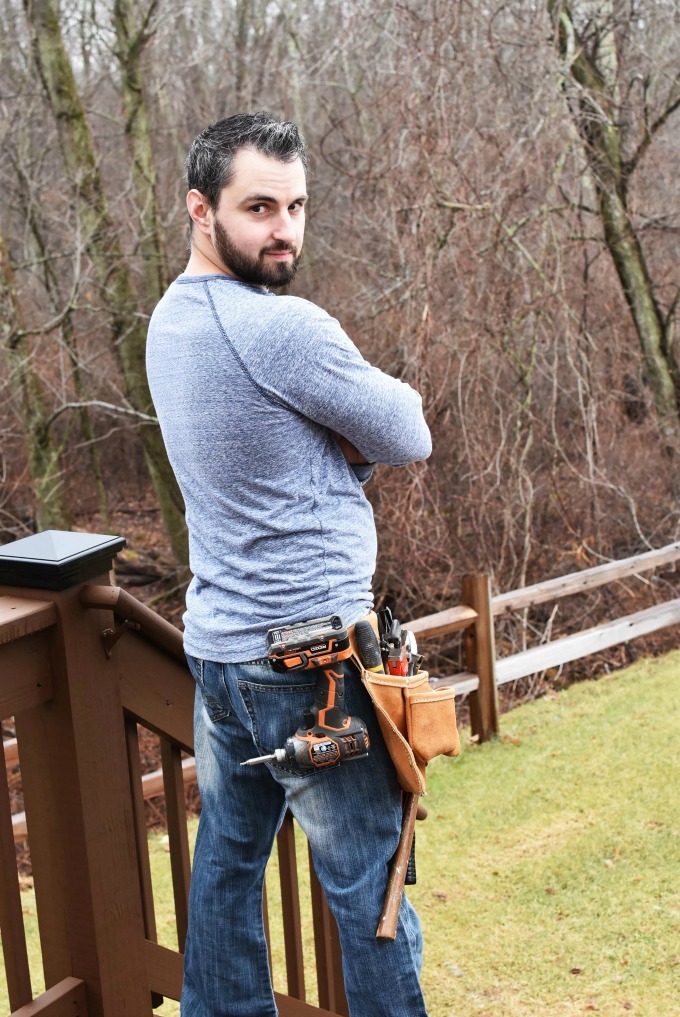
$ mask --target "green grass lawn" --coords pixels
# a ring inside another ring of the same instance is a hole
[[[518,708],[502,718],[502,737],[493,743],[465,748],[459,760],[440,758],[429,769],[428,819],[418,826],[418,885],[408,891],[423,920],[426,947],[423,981],[431,1017],[571,1017],[592,1012],[612,1017],[628,1012],[646,1017],[679,1017],[680,1005],[680,651]],[[176,946],[170,903],[169,857],[159,837],[150,839],[160,942]],[[286,991],[275,859],[268,877],[275,987]],[[156,1012],[166,1017],[179,1013],[176,1004],[168,1002]],[[307,974],[308,1001],[315,1002],[313,968]],[[34,905],[26,896],[27,925],[33,929]],[[311,921],[307,921],[307,954],[313,956]],[[301,866],[303,906],[309,901]],[[302,839],[298,856],[307,858]]]
[[[427,947],[423,980],[432,1017],[463,1015],[573,1015],[591,1012],[613,1016],[629,1012],[656,1017],[679,1017],[680,1003],[680,653],[676,653],[522,707],[502,719],[503,740],[467,750],[458,761],[440,759],[430,770],[430,814],[419,837],[419,883],[411,895],[422,916]]]

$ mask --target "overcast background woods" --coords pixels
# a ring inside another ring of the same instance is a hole
[[[381,545],[376,591],[399,599],[403,614],[424,613],[456,600],[463,571],[489,571],[497,592],[677,539],[678,421],[661,406],[653,356],[631,315],[602,225],[603,189],[618,187],[595,160],[600,114],[619,139],[628,234],[640,245],[653,306],[664,325],[661,348],[674,394],[673,328],[680,277],[678,89],[680,14],[675,2],[575,3],[563,11],[550,2],[323,0],[133,4],[2,0],[1,277],[4,345],[0,411],[1,463],[0,536],[7,541],[49,524],[102,529],[121,507],[156,506],[164,481],[138,371],[138,341],[161,290],[184,266],[186,253],[183,159],[189,141],[208,122],[238,110],[266,109],[299,122],[311,149],[309,218],[303,266],[293,289],[335,314],[369,360],[421,390],[435,450],[427,467],[380,471],[367,490],[375,506]],[[50,66],[49,38],[70,60],[83,121]],[[588,100],[588,85],[577,79],[579,53],[588,55],[603,79],[603,98]],[[166,483],[163,517],[171,529],[178,499]],[[165,558],[181,557],[181,536],[175,534]]]

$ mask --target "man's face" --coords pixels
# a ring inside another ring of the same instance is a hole
[[[211,240],[217,256],[228,273],[248,283],[263,286],[283,286],[294,278],[302,248],[305,221],[306,177],[302,162],[298,159],[291,163],[283,163],[251,149],[241,149],[234,158],[232,181],[221,192],[217,209],[212,214]]]

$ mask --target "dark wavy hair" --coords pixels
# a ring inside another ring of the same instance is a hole
[[[186,161],[186,176],[189,189],[196,189],[205,197],[213,211],[217,208],[221,191],[233,179],[233,160],[237,152],[244,148],[250,148],[283,162],[292,162],[299,157],[306,171],[308,166],[307,152],[304,140],[295,124],[279,120],[265,112],[250,113],[239,113],[213,123],[200,133],[191,144]]]

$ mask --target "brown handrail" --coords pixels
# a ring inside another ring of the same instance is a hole
[[[0,595],[0,644],[10,643],[22,637],[55,626],[57,619],[56,605],[51,601],[28,600],[14,596]]]
[[[86,585],[81,590],[79,598],[82,605],[89,608],[103,608],[112,610],[117,619],[123,622],[130,622],[138,626],[141,633],[157,646],[169,653],[184,664],[186,660],[183,647],[183,637],[181,631],[121,588],[113,586]]]
[[[91,583],[49,591],[26,589],[26,596],[17,597],[14,588],[0,587],[0,719],[14,716],[17,735],[2,746],[6,770],[20,764],[34,871],[46,992],[33,1000],[13,842],[20,830],[26,836],[25,816],[12,816],[7,781],[0,797],[0,917],[11,1011],[18,1017],[65,1013],[75,1007],[83,1014],[150,1013],[164,994],[179,999],[189,880],[189,850],[183,784],[196,765],[181,755],[192,750],[191,724],[195,687],[184,657],[182,633],[121,588]],[[338,933],[319,891],[314,918],[320,982],[334,1008],[305,1004],[303,960],[311,965],[314,959],[303,956],[299,892],[294,864],[294,838],[290,821],[286,825],[281,868],[289,995],[276,994],[281,1017],[337,1017],[348,1012],[344,1001]],[[139,724],[160,734],[179,950],[157,944],[144,804],[145,794],[158,793],[158,773],[141,777]],[[109,569],[101,568],[104,585]]]

